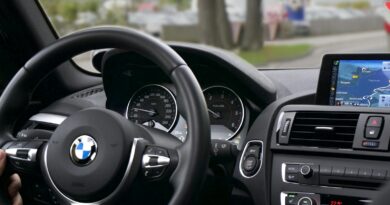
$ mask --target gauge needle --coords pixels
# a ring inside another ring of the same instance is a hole
[[[209,109],[207,110],[215,117],[213,118],[218,118],[216,119],[221,118],[221,115]]]
[[[143,109],[137,108],[132,108],[132,110],[140,111],[148,113],[153,116],[157,114],[157,112],[156,111]]]

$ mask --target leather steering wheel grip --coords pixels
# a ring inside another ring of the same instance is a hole
[[[208,161],[210,145],[210,131],[209,118],[207,112],[207,106],[205,102],[201,87],[190,69],[182,58],[171,48],[159,40],[138,31],[132,29],[121,27],[97,27],[78,31],[59,39],[33,56],[17,73],[8,85],[0,98],[0,143],[13,139],[12,134],[13,125],[23,113],[24,109],[28,105],[30,94],[40,81],[44,78],[60,64],[79,54],[93,49],[116,48],[135,51],[145,56],[154,62],[168,75],[178,91],[178,102],[181,113],[186,119],[188,123],[188,136],[186,142],[178,148],[179,162],[177,167],[171,178],[171,182],[174,187],[174,194],[170,201],[170,204],[190,204],[193,198],[200,188],[202,180],[208,167]]]

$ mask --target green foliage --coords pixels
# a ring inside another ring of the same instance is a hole
[[[190,8],[191,2],[191,0],[160,0],[159,4],[160,6],[169,5],[174,5],[176,6],[178,10],[185,10],[189,8]]]
[[[62,1],[58,3],[58,6],[56,11],[58,12],[56,15],[62,16],[66,22],[73,22],[76,20],[78,11],[78,3],[75,1],[70,0],[66,1]]]
[[[88,0],[84,2],[83,2],[80,7],[80,11],[85,11],[83,12],[89,11],[87,12],[97,13],[100,6],[100,0]],[[81,2],[83,1],[78,1]]]
[[[126,13],[124,11],[120,11],[121,10],[117,11],[108,11],[105,17],[101,22],[103,24],[120,25],[126,25]]]
[[[371,6],[369,1],[365,0],[358,0],[360,1],[348,2],[341,2],[336,5],[339,8],[349,8],[362,10],[366,10],[370,8]]]
[[[101,9],[103,4],[103,0],[40,0],[40,2],[50,19],[59,34],[60,33],[62,35],[74,30],[84,27],[99,24],[126,25],[127,16],[126,15],[126,8],[116,8],[112,10],[107,10],[101,13]],[[80,12],[90,12],[96,15],[96,22],[90,22],[89,25],[76,25],[75,22]]]
[[[312,49],[311,45],[305,44],[297,44],[295,45],[268,45],[264,46],[261,50],[253,51],[242,51],[238,52],[238,55],[252,64],[256,66],[263,65],[272,62],[287,60],[290,60],[302,57],[310,53]]]

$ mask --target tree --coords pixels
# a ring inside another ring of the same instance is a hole
[[[263,32],[262,17],[261,0],[247,0],[246,13],[247,11],[246,17],[246,21],[244,27],[243,34],[241,42],[241,49],[244,50],[257,50],[263,47]]]
[[[225,2],[224,0],[198,0],[198,13],[200,34],[201,38],[201,42],[206,44],[224,48],[229,49],[233,47],[232,32],[228,18]]]

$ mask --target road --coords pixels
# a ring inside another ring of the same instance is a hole
[[[313,51],[307,56],[299,59],[288,61],[269,63],[268,65],[259,67],[261,69],[272,69],[279,68],[283,69],[290,68],[311,68],[320,66],[323,55],[329,53],[370,53],[387,52],[389,51],[388,47],[387,39],[386,35],[384,31],[374,31],[370,32],[354,34],[347,34],[330,36],[310,37],[293,39],[285,40],[279,40],[271,42],[266,42],[265,45],[284,45],[299,44],[303,43],[313,45]]]

